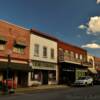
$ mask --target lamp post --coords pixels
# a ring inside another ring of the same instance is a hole
[[[7,53],[7,57],[8,61],[7,64],[6,77],[6,92],[8,95],[8,81],[9,75],[9,71],[11,60],[11,52],[12,54],[11,50],[8,50]]]

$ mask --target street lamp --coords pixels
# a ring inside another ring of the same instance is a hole
[[[6,91],[8,94],[8,81],[9,75],[9,71],[11,60],[11,52],[12,54],[11,50],[8,50],[7,53],[7,57],[8,61],[7,64],[6,77]]]

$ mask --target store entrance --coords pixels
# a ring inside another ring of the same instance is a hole
[[[48,71],[46,70],[42,70],[42,82],[43,86],[44,84],[48,84]]]

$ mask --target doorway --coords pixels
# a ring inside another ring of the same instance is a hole
[[[48,71],[46,70],[42,70],[42,84],[44,85],[48,84]]]

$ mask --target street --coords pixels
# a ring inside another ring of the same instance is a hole
[[[98,85],[91,87],[75,87],[62,89],[46,90],[38,91],[36,92],[34,91],[30,93],[26,93],[28,94],[25,93],[12,95],[13,96],[2,96],[1,95],[0,100],[100,100],[100,86]]]

